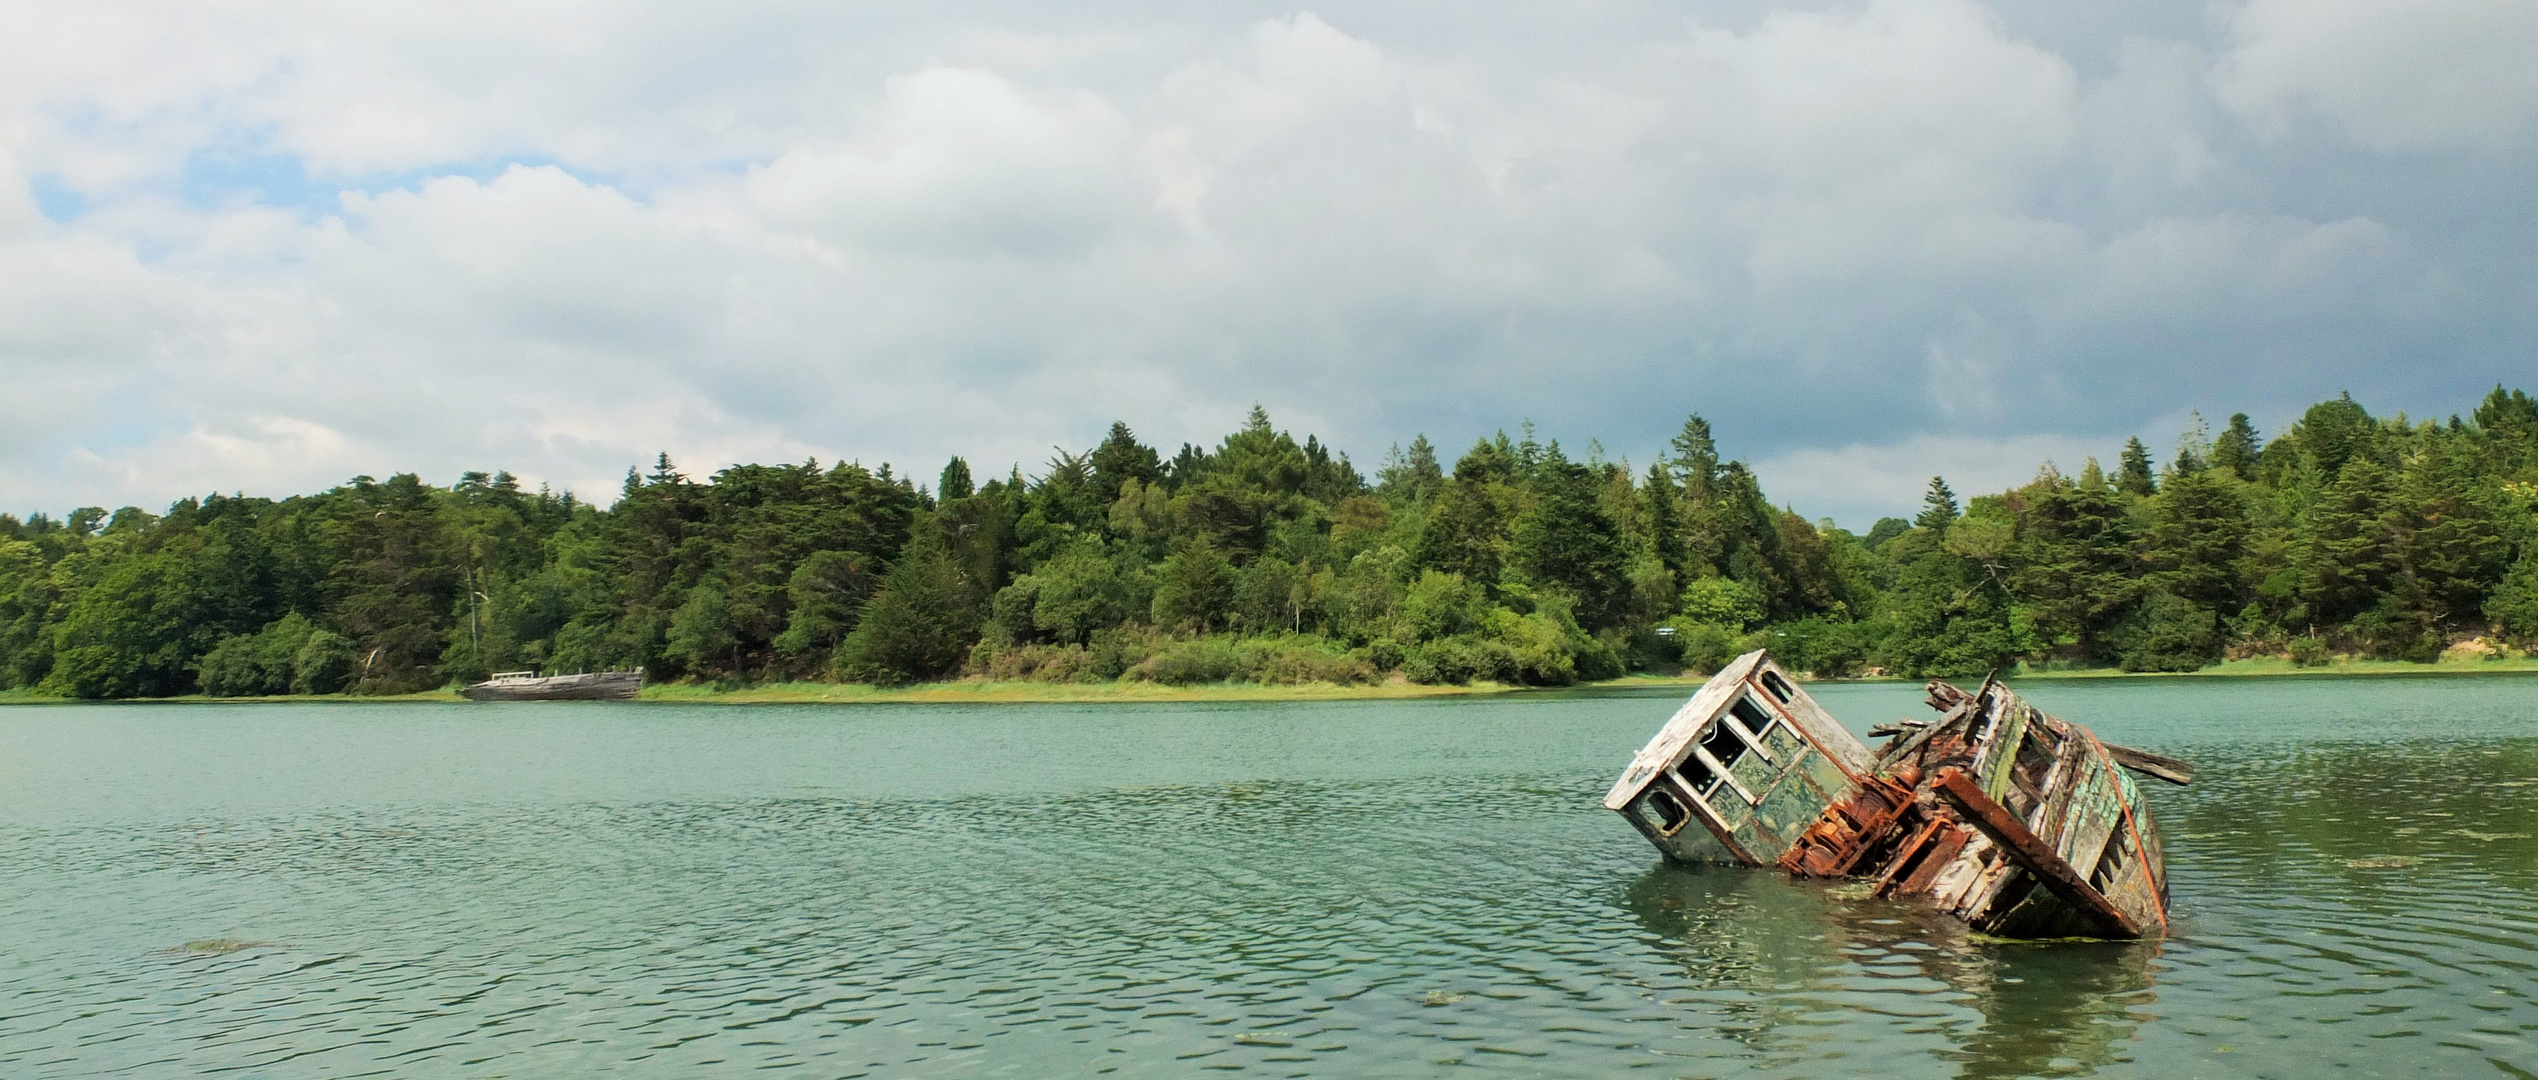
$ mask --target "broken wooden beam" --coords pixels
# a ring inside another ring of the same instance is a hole
[[[2118,765],[2135,772],[2181,786],[2189,784],[2193,776],[2193,766],[2184,761],[2109,743],[2101,743],[2109,755]]]

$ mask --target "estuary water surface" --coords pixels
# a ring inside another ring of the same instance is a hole
[[[503,1077],[1265,1075],[2184,1077],[2538,1076],[2538,680],[2492,678],[2035,683],[2030,699],[2118,741],[2193,760],[2196,784],[2156,790],[2177,902],[2172,938],[2141,945],[1986,943],[1913,907],[1768,872],[1670,867],[1597,800],[1671,708],[1673,696],[1579,694],[1490,700],[1197,706],[753,707],[626,705],[61,706],[0,709],[0,1076]],[[1917,688],[1886,684],[1813,687],[1854,728],[1921,712]]]

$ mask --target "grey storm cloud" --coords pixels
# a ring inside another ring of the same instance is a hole
[[[1910,506],[1932,472],[1974,491],[2184,427],[2189,409],[2283,426],[2305,403],[2349,389],[2376,408],[2442,414],[2526,373],[2538,329],[2538,183],[2537,7],[2480,0],[2267,0],[2093,8],[1968,0],[1779,5],[911,6],[522,3],[487,5],[37,3],[20,6],[0,66],[0,506],[151,503],[214,489],[286,494],[365,473],[503,468],[605,499],[626,467],[664,450],[698,473],[732,461],[849,457],[926,473],[951,454],[1024,469],[1122,419],[1166,446],[1227,432],[1252,403],[1367,460],[1422,431],[1449,447],[1530,418],[1547,435],[1645,461],[1696,410],[1781,500],[1852,523]]]

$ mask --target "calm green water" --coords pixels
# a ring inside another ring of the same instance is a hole
[[[861,707],[451,706],[32,707],[0,710],[0,1076],[816,1076],[1432,1076],[1462,1071],[1541,1076],[2538,1076],[2538,679],[2038,684],[2030,698],[2120,741],[2194,760],[2197,785],[2157,790],[2179,912],[2173,939],[2135,946],[1981,943],[1912,907],[1762,871],[1669,868],[1597,799],[1673,703],[1645,695],[1256,706]],[[1817,690],[1854,727],[1921,711],[1914,688],[1881,684]]]

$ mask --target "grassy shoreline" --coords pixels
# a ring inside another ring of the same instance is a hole
[[[801,682],[722,688],[707,684],[657,684],[643,688],[639,702],[729,705],[778,704],[1013,704],[1338,701],[1478,697],[1584,691],[1645,690],[1689,691],[1705,681],[1703,676],[1638,674],[1570,687],[1544,688],[1482,682],[1469,685],[1421,685],[1397,679],[1360,685],[1224,683],[1174,686],[1143,682],[1085,683],[967,680],[887,688],[868,685]],[[2341,659],[2323,666],[2299,667],[2282,658],[2251,658],[2184,673],[2133,673],[2110,669],[2031,669],[2023,665],[2006,677],[2016,682],[2065,680],[2538,675],[2538,656],[2490,660],[2446,656],[2438,663]],[[375,703],[452,703],[466,700],[453,691],[438,691],[359,698],[340,695],[212,698],[204,695],[124,700],[118,703],[167,704]],[[76,700],[20,690],[0,690],[0,706],[80,704]],[[1870,683],[1911,681],[1887,676],[1813,681]]]

